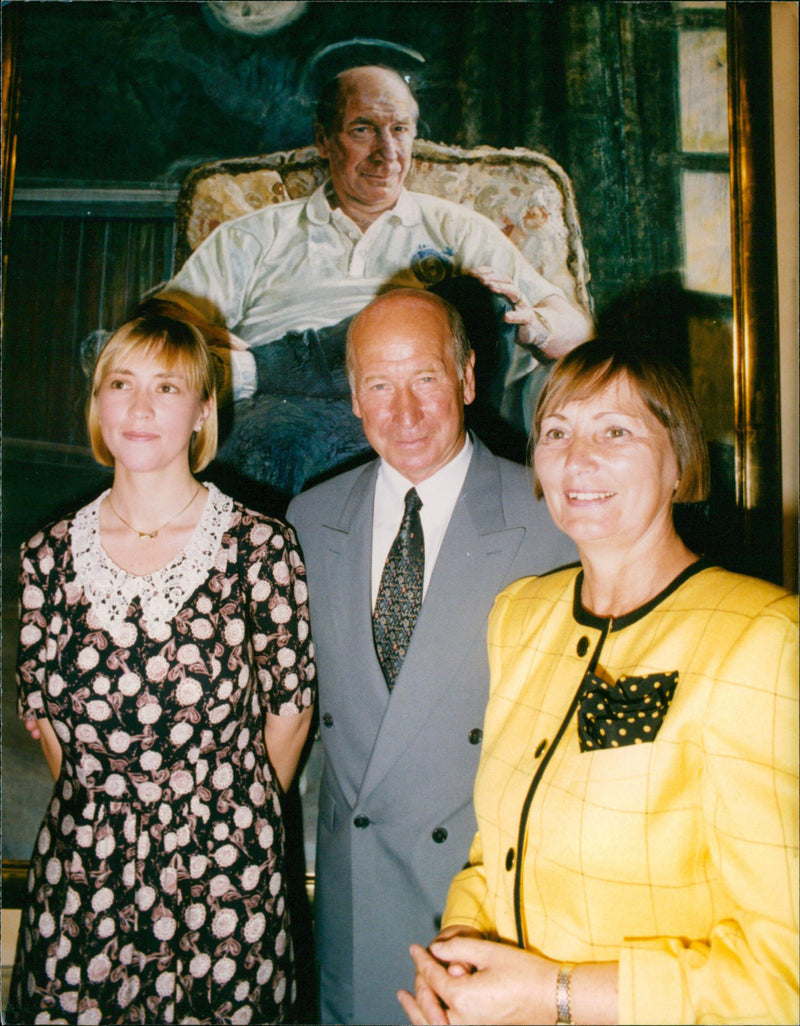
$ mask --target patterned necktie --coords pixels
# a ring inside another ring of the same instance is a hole
[[[388,687],[392,689],[407,651],[422,601],[424,565],[424,539],[419,511],[423,505],[416,491],[412,487],[405,496],[405,510],[398,533],[390,548],[382,574],[373,615],[373,633],[377,653]]]

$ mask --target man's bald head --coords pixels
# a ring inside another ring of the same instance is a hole
[[[460,317],[445,301],[420,289],[399,289],[380,295],[355,317],[348,330],[347,359],[351,380],[353,411],[360,418],[368,441],[382,458],[414,485],[435,474],[461,451],[465,442],[465,408],[475,397],[474,357],[465,338],[458,344],[453,334],[459,334]],[[463,363],[462,347],[467,346],[468,357]]]

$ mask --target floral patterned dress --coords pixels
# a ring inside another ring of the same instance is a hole
[[[7,1021],[45,1023],[271,1023],[289,1018],[294,998],[293,957],[286,897],[280,791],[264,749],[263,728],[266,712],[294,715],[313,704],[316,686],[304,567],[293,531],[281,522],[247,510],[210,485],[205,511],[185,550],[167,567],[143,578],[126,573],[110,561],[100,546],[98,512],[103,495],[73,516],[36,535],[23,550],[19,665],[20,715],[50,718],[63,749],[63,765],[32,855]]]

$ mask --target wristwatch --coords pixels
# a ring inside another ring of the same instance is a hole
[[[575,963],[563,963],[559,968],[557,976],[556,987],[557,1026],[574,1026],[571,1011],[570,988],[572,973],[575,967]]]

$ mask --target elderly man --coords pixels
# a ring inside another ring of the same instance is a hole
[[[318,150],[329,161],[330,179],[307,199],[271,206],[222,225],[192,255],[165,290],[173,297],[187,301],[210,322],[228,327],[234,339],[229,355],[234,399],[251,399],[249,404],[236,403],[235,448],[252,456],[241,469],[260,480],[270,480],[292,493],[317,474],[367,448],[360,426],[350,412],[343,366],[345,331],[350,319],[384,288],[397,285],[426,288],[448,277],[472,273],[513,304],[504,319],[518,328],[518,346],[511,340],[496,360],[501,379],[496,406],[501,417],[513,427],[525,427],[526,382],[542,354],[553,359],[590,336],[591,327],[584,314],[570,305],[559,289],[545,281],[487,218],[457,204],[405,190],[417,124],[418,106],[404,79],[385,67],[363,66],[342,72],[321,92],[316,110],[315,137]]]
[[[541,573],[575,558],[573,545],[554,527],[544,506],[535,501],[527,469],[495,456],[465,429],[465,408],[475,397],[474,356],[457,312],[433,293],[403,288],[381,295],[353,320],[349,331],[347,357],[354,411],[379,459],[310,489],[290,502],[288,517],[296,527],[305,554],[320,687],[320,721],[325,760],[320,793],[314,913],[323,1023],[392,1023],[405,1021],[395,993],[414,982],[409,943],[437,929],[451,877],[465,863],[475,826],[471,795],[480,749],[484,708],[488,698],[487,617],[497,591],[521,575]]]

